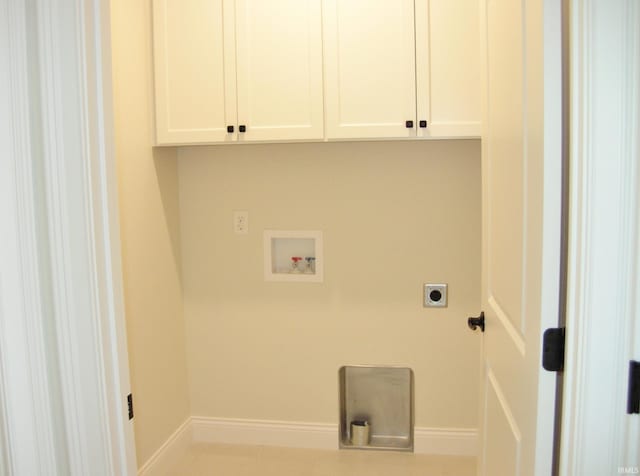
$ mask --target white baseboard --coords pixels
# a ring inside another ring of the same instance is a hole
[[[149,459],[138,471],[138,476],[164,476],[168,470],[177,464],[186,453],[193,441],[192,430],[192,418],[187,418],[184,422],[167,440]]]
[[[414,452],[422,454],[441,455],[472,456],[477,456],[478,446],[478,434],[477,429],[443,428],[414,428]]]
[[[186,453],[192,442],[276,446],[317,449],[338,449],[338,424],[328,424],[234,419],[203,417],[191,417],[184,422],[138,471],[138,476],[164,476],[167,470],[175,466]],[[437,428],[414,428],[414,451],[419,454],[477,456],[477,429]]]
[[[338,424],[307,423],[199,417],[192,417],[193,439],[196,442],[278,446],[318,449],[338,449]],[[422,454],[472,456],[477,454],[477,429],[437,428],[414,428],[414,452]]]
[[[303,423],[291,422],[216,418],[204,417],[192,417],[193,433],[194,441],[201,442],[277,446],[300,448],[323,449],[338,449],[338,424]]]

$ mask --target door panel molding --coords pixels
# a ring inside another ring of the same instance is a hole
[[[503,411],[503,413],[509,425],[515,441],[517,441],[519,445],[522,439],[522,434],[508,402],[502,389],[498,382],[494,372],[489,368],[487,372],[487,377]]]
[[[492,476],[500,474],[519,476],[521,472],[522,433],[505,395],[492,368],[488,364],[486,370],[484,419],[488,422],[490,409],[496,402],[506,425],[497,425],[504,428],[491,428],[491,435],[489,435],[486,428],[483,436],[486,442],[485,449],[482,460],[481,475],[486,476]],[[507,469],[503,465],[496,469],[494,462],[487,459],[486,449],[494,444],[491,438],[500,437],[500,460],[498,464],[502,465],[507,464]],[[494,414],[491,419],[496,422]],[[511,442],[512,448],[508,447]],[[505,432],[504,426],[508,428]]]
[[[526,343],[524,337],[509,318],[497,301],[494,296],[490,296],[488,300],[489,305],[494,312],[496,316],[520,354],[524,357],[526,352]]]
[[[486,242],[486,298],[502,303],[499,307],[501,321],[512,335],[515,328],[524,341],[525,332],[526,306],[527,234],[529,217],[527,171],[529,166],[528,155],[528,137],[527,60],[526,5],[524,1],[493,0],[484,2],[484,12],[486,52],[485,65],[488,74],[485,107],[485,129],[483,135],[485,156],[492,159],[483,161],[486,196],[485,210],[487,223]],[[493,233],[494,229],[509,229],[512,233]],[[510,187],[508,197],[504,196],[506,187]],[[505,276],[505,269],[509,270],[509,276]]]

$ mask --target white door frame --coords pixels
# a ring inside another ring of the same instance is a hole
[[[0,108],[0,137],[8,152],[0,155],[0,207],[2,222],[0,241],[0,472],[10,475],[135,475],[136,465],[132,422],[128,420],[126,395],[130,392],[122,291],[112,117],[109,5],[108,0],[0,0],[0,100],[9,107]]]
[[[640,219],[638,212],[640,197],[640,3],[636,0],[571,0],[571,125],[570,222],[568,267],[567,334],[560,468],[561,475],[588,475],[617,474],[626,468],[632,474],[638,474],[640,451],[640,417],[626,415],[628,360],[640,360]]]
[[[0,137],[9,154],[0,154],[0,266],[0,473],[9,475],[72,474],[136,474],[132,424],[127,420],[125,397],[129,390],[126,342],[123,313],[111,113],[109,4],[108,0],[0,0],[0,101],[10,107],[0,108]],[[640,125],[639,6],[638,1],[572,0],[572,131],[571,216],[565,388],[560,474],[615,474],[618,467],[638,465],[639,416],[625,416],[626,364],[631,357],[640,361],[640,299],[640,234],[638,168]],[[56,316],[53,335],[49,330],[51,315]],[[615,435],[614,428],[623,428],[626,436]],[[43,100],[33,101],[37,91]]]

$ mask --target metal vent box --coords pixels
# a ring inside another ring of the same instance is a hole
[[[343,366],[339,371],[340,414],[339,433],[339,446],[343,449],[360,449],[413,451],[414,443],[414,408],[413,401],[414,385],[413,370],[403,367],[357,366]],[[352,422],[364,422],[368,422],[370,435],[368,445],[357,445],[352,442],[351,427]]]

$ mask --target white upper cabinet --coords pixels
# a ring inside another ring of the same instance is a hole
[[[156,119],[157,145],[170,145],[257,141],[289,141],[335,139],[480,137],[479,1],[470,0],[153,0]]]
[[[324,35],[326,131],[328,138],[364,138],[415,137],[416,99],[415,43],[414,28],[414,0],[324,0]]]
[[[243,141],[306,140],[323,139],[322,34],[320,0],[159,0],[154,0],[154,40],[157,143],[161,145]]]
[[[298,140],[323,138],[322,29],[320,0],[236,0],[237,76],[238,100],[238,124],[246,126],[246,132],[240,135],[240,140]]]
[[[419,128],[417,132],[419,137],[480,137],[481,133],[480,57],[479,4],[478,0],[416,0],[416,68],[418,89],[417,116]],[[420,127],[420,121],[427,121],[427,128]]]
[[[480,137],[479,39],[478,0],[324,0],[324,39],[326,128],[327,138]]]
[[[233,29],[227,29],[224,20],[223,0],[154,0],[153,5],[154,37],[155,98],[157,143],[166,144],[219,142],[228,139],[227,126],[235,122],[236,107]]]

